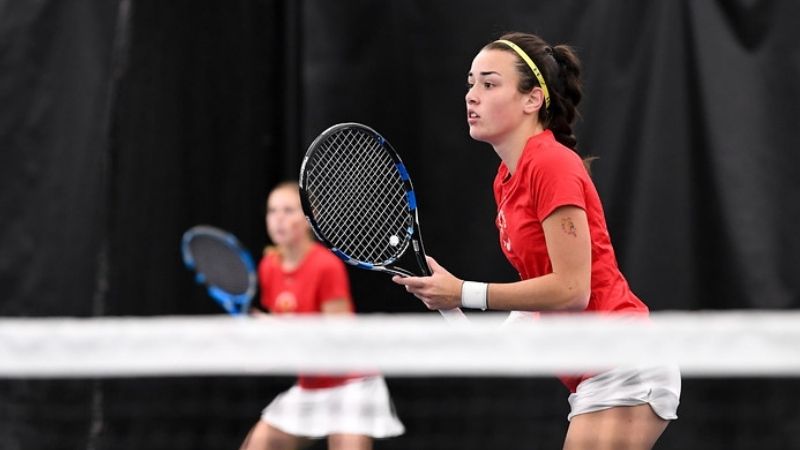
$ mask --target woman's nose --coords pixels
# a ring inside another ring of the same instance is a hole
[[[472,104],[477,103],[477,97],[474,95],[472,87],[467,92],[465,96],[466,103],[468,104]]]

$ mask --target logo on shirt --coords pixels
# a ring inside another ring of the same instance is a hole
[[[504,213],[502,209],[500,209],[497,215],[496,221],[496,225],[499,231],[500,241],[503,248],[506,252],[511,252],[511,241],[508,235],[507,230],[507,224],[506,219]]]
[[[298,304],[297,300],[295,296],[292,292],[288,291],[283,291],[276,297],[275,304],[274,308],[276,313],[289,313],[297,311]]]

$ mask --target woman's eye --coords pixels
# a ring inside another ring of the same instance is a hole
[[[483,85],[485,89],[489,89],[493,87],[494,86],[493,83],[488,82],[484,82]]]

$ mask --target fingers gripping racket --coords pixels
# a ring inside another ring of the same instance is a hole
[[[408,173],[399,156],[386,139],[373,129],[359,123],[343,123],[332,126],[319,135],[308,148],[302,164],[299,180],[302,205],[305,214],[319,240],[347,263],[360,268],[404,276],[429,276],[431,271],[427,264],[419,226],[415,193]],[[466,316],[458,309],[439,311],[449,320],[465,320]]]
[[[183,260],[186,267],[195,272],[195,280],[206,287],[208,294],[229,314],[236,316],[248,313],[251,301],[255,293],[257,284],[255,267],[252,257],[233,234],[208,225],[198,225],[187,230],[182,237],[181,247]]]

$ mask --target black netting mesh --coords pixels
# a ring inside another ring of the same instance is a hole
[[[261,409],[278,393],[291,385],[293,377],[235,377],[163,378],[88,380],[2,380],[0,390],[5,402],[0,403],[0,448],[7,450],[63,449],[164,450],[188,449],[199,450],[235,449],[259,416]],[[399,415],[408,430],[404,436],[375,442],[375,449],[456,450],[487,449],[524,450],[561,448],[567,425],[567,392],[556,380],[548,378],[455,377],[451,378],[388,378],[387,382]],[[796,407],[796,399],[800,394],[800,378],[720,378],[684,379],[679,419],[667,428],[655,449],[712,449],[743,450],[800,448],[800,413]],[[320,441],[312,449],[326,449]],[[92,416],[93,403],[100,401]]]

